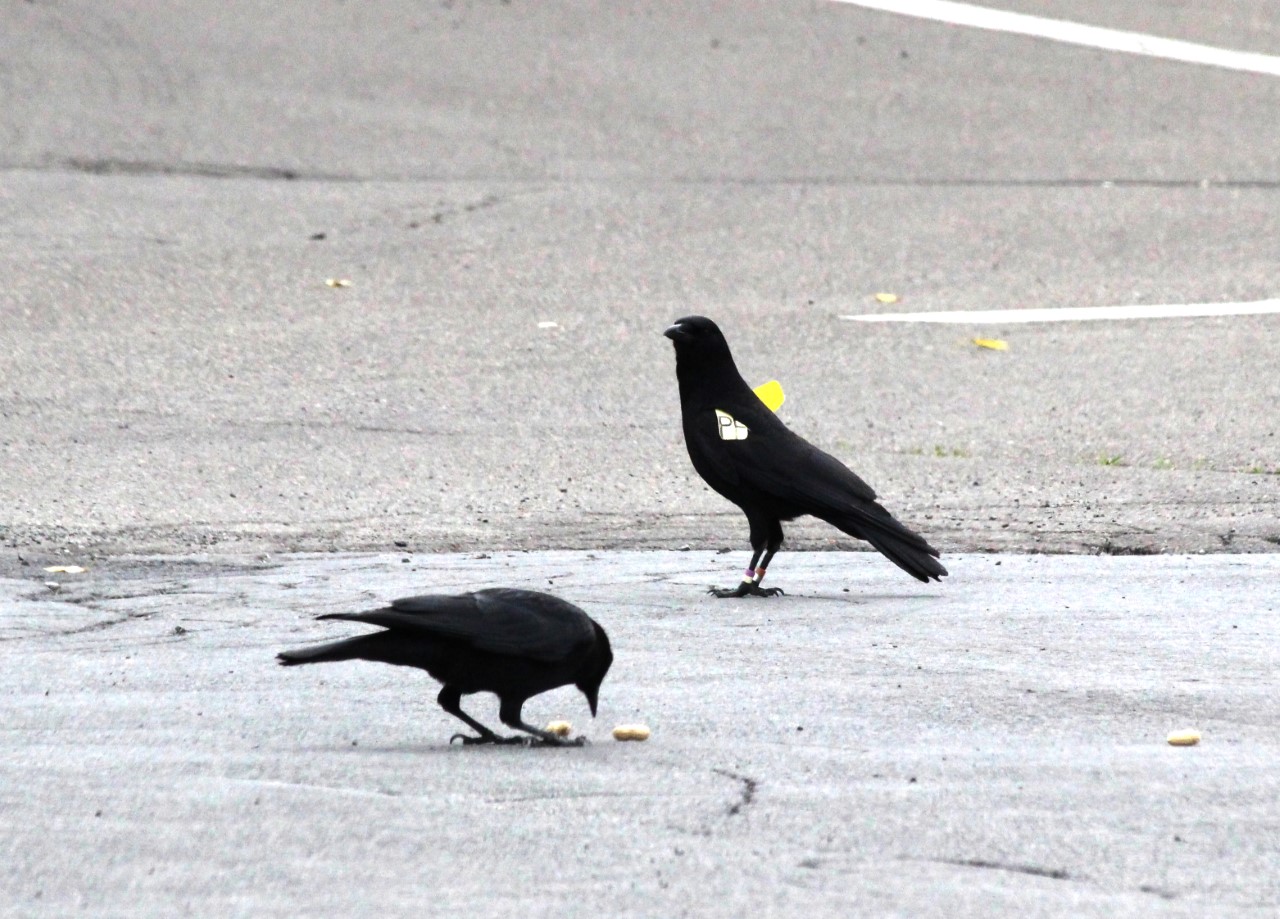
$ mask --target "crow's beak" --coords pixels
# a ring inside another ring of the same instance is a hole
[[[690,336],[686,330],[678,323],[670,326],[664,330],[663,335],[671,339],[676,342],[682,342],[690,340]]]
[[[587,692],[586,695],[590,710],[593,718],[596,717],[597,712],[598,694],[598,690],[593,692]]]

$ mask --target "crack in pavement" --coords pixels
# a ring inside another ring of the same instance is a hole
[[[742,787],[740,798],[726,809],[726,816],[736,816],[753,803],[760,783],[756,779],[723,769],[712,769],[717,774],[741,783]]]
[[[97,175],[146,177],[163,176],[188,176],[208,178],[245,178],[276,181],[300,181],[360,182],[366,179],[355,175],[335,173],[310,173],[289,167],[259,166],[220,163],[180,162],[167,163],[162,161],[132,160],[113,158],[87,158],[71,157],[55,161],[52,165],[62,170]]]
[[[187,592],[191,585],[184,582],[160,586],[148,591],[132,593],[100,593],[91,591],[82,596],[66,596],[57,598],[59,602],[77,606],[82,606],[92,609],[99,609],[98,604],[121,600],[130,600],[179,595]]]
[[[83,626],[67,629],[28,633],[17,635],[0,637],[0,643],[35,640],[49,638],[60,638],[104,631],[118,625],[133,621],[145,621],[156,615],[157,611],[132,614],[113,619],[96,622]]]
[[[161,586],[149,591],[134,593],[102,593],[91,591],[81,596],[59,596],[55,602],[73,607],[103,612],[107,612],[101,604],[122,600],[133,600],[186,594],[191,586],[187,581]],[[0,636],[0,643],[46,638],[61,638],[103,631],[128,622],[149,620],[162,611],[156,609],[127,614],[71,628],[31,632],[9,636]]]
[[[936,859],[913,859],[957,866],[1012,872],[1058,880],[1083,880],[1079,878],[1074,878],[1066,871],[1062,869],[1050,869],[1034,866],[990,861],[979,859],[952,859],[938,858]]]

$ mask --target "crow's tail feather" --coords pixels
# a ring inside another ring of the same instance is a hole
[[[949,575],[947,569],[938,561],[939,553],[920,536],[907,528],[877,505],[878,513],[852,513],[824,518],[830,523],[848,534],[867,541],[893,563],[920,581],[927,582]]]
[[[923,549],[880,533],[870,533],[862,536],[887,558],[896,565],[920,581],[925,582],[936,580],[948,575],[948,571],[938,560],[938,553],[930,547]]]
[[[276,656],[282,666],[364,659],[370,644],[369,640],[385,633],[375,633],[336,641],[310,647],[283,651]]]

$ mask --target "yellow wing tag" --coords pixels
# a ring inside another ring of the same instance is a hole
[[[719,437],[723,440],[736,441],[747,439],[750,429],[727,413],[716,408],[715,412],[717,420]]]
[[[777,412],[786,399],[779,381],[771,380],[755,388],[754,392],[771,411]]]

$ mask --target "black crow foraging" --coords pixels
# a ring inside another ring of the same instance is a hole
[[[550,745],[571,743],[522,721],[522,705],[534,695],[572,683],[586,696],[593,718],[596,713],[599,688],[614,659],[606,632],[580,608],[557,597],[535,591],[495,588],[459,595],[426,595],[395,600],[389,607],[361,613],[338,613],[317,617],[323,620],[345,620],[381,626],[386,630],[317,646],[282,652],[277,657],[284,666],[356,659],[422,668],[444,685],[437,699],[440,706],[478,732],[478,736],[453,735],[465,744],[503,744],[529,741],[522,736],[502,737],[461,711],[461,695],[485,691],[499,696],[501,721]]]
[[[748,518],[753,553],[744,579],[736,588],[710,591],[719,597],[774,596],[782,591],[759,586],[783,538],[781,522],[805,515],[816,516],[850,535],[867,541],[894,563],[922,582],[948,575],[935,550],[924,539],[901,524],[878,502],[873,489],[838,460],[790,431],[760,399],[740,375],[721,330],[707,317],[693,316],[680,319],[663,333],[674,342],[684,436],[693,466],[711,488],[740,507]]]

